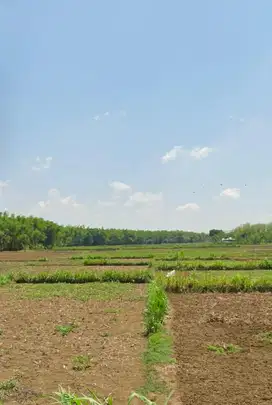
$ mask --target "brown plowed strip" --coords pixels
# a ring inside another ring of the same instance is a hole
[[[176,353],[178,364],[177,378],[181,399],[181,404],[188,405],[257,405],[272,404],[272,345],[259,340],[257,335],[263,332],[272,331],[272,294],[202,294],[191,294],[189,295],[170,295],[174,311],[174,334]],[[241,346],[244,350],[239,353],[221,355],[208,351],[207,346],[221,343],[230,343]]]
[[[143,384],[143,375],[141,357],[145,347],[145,339],[142,334],[142,318],[144,303],[135,301],[131,302],[119,300],[103,302],[94,301],[82,302],[70,299],[60,298],[41,300],[16,300],[11,297],[7,300],[0,297],[0,327],[3,332],[0,338],[0,382],[7,379],[14,378],[18,379],[18,390],[10,393],[5,404],[50,404],[50,399],[41,397],[42,394],[50,394],[58,389],[59,384],[80,394],[85,393],[88,388],[100,394],[106,395],[112,393],[117,404],[126,404],[128,395]],[[90,367],[84,371],[76,371],[72,369],[72,357],[89,354],[91,360]],[[63,325],[73,321],[79,326],[64,338],[55,329],[56,325]]]

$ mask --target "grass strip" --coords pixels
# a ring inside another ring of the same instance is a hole
[[[185,270],[189,271],[194,270],[256,270],[272,270],[272,261],[268,260],[254,261],[226,261],[228,262],[220,261],[209,262],[197,261],[186,262],[179,260],[181,261],[170,262],[172,263],[162,261],[158,263],[154,263],[153,266],[157,271]]]
[[[181,293],[198,292],[196,293],[218,292],[227,293],[250,292],[272,292],[272,280],[263,276],[255,278],[247,276],[238,273],[232,277],[213,275],[208,273],[203,277],[198,278],[197,274],[191,273],[185,275],[183,274],[177,274],[171,277],[165,277],[164,272],[156,273],[156,280],[164,286],[165,290],[169,292]]]
[[[90,271],[86,272],[74,272],[64,271],[50,272],[34,273],[20,272],[13,275],[13,280],[17,283],[79,283],[102,282],[109,282],[132,283],[149,283],[153,279],[153,275],[152,271],[144,270],[126,271],[126,272],[114,270],[109,271],[101,272]]]
[[[147,396],[150,392],[155,393],[165,394],[169,393],[167,385],[161,378],[157,366],[161,366],[175,362],[173,357],[172,342],[172,337],[167,332],[164,327],[165,318],[168,312],[168,299],[163,287],[154,281],[152,281],[149,286],[148,290],[145,313],[144,314],[145,332],[148,339],[146,350],[143,355],[143,361],[145,368],[146,377],[144,386],[140,388],[140,393]]]

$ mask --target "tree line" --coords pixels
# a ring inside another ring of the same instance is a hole
[[[19,250],[44,248],[49,249],[57,247],[113,245],[138,245],[147,244],[178,243],[195,243],[220,242],[223,237],[228,236],[235,238],[235,243],[250,243],[255,244],[272,242],[272,223],[267,225],[263,224],[252,225],[248,224],[243,225],[227,233],[221,230],[212,229],[209,233],[197,232],[190,232],[179,230],[138,230],[94,228],[82,226],[59,225],[51,221],[36,217],[31,216],[27,217],[19,215],[10,214],[6,212],[0,213],[0,250],[15,251]]]

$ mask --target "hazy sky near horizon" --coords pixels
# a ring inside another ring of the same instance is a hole
[[[36,1],[3,0],[0,5],[0,210],[40,216],[62,223],[123,228],[178,229],[204,231],[213,228],[230,229],[242,223],[271,222],[272,218],[272,74],[272,2],[268,0],[221,0],[193,1],[61,0]]]

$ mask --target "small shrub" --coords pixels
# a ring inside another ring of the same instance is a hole
[[[56,330],[61,333],[62,336],[66,336],[72,331],[76,328],[76,325],[72,324],[67,324],[69,325],[60,325],[56,326]]]
[[[210,345],[208,346],[208,350],[216,353],[217,354],[231,354],[240,352],[242,350],[239,346],[231,344],[224,344],[222,345]]]
[[[72,366],[73,370],[80,371],[84,371],[89,368],[90,368],[91,364],[90,357],[89,355],[81,355],[74,357],[72,360]]]

